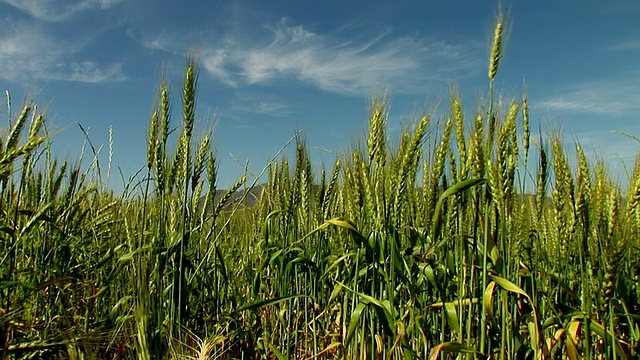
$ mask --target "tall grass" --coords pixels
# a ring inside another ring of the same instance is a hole
[[[168,81],[161,81],[156,108],[151,111],[146,162],[125,195],[116,196],[101,183],[98,162],[83,170],[79,162],[53,160],[43,114],[31,103],[15,114],[7,110],[11,125],[0,141],[0,271],[0,346],[3,357],[117,358],[310,359],[314,358],[437,359],[443,358],[548,359],[629,359],[638,357],[640,297],[640,157],[628,185],[615,183],[602,162],[590,162],[578,142],[574,170],[559,134],[531,140],[527,94],[504,105],[494,100],[494,82],[502,55],[504,18],[496,21],[489,71],[489,103],[479,105],[475,113],[464,115],[460,94],[450,93],[450,112],[437,120],[426,114],[404,128],[396,142],[387,137],[388,98],[381,96],[371,100],[367,137],[329,164],[312,164],[306,142],[299,133],[293,137],[294,159],[279,155],[266,165],[267,182],[258,186],[243,176],[226,191],[217,191],[218,166],[211,133],[195,139],[193,130],[197,88],[197,63],[189,58],[181,89],[182,121],[172,124]],[[533,179],[535,193],[526,193],[525,179]],[[529,170],[528,161],[538,159],[537,170]],[[257,203],[247,200],[259,190]]]

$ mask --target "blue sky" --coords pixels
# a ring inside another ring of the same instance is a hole
[[[56,130],[53,147],[61,158],[76,159],[83,137],[77,123],[89,130],[93,144],[103,145],[101,161],[106,162],[109,126],[113,126],[114,144],[113,161],[128,177],[145,164],[148,121],[162,73],[166,72],[173,90],[173,105],[180,104],[179,89],[188,52],[198,57],[200,69],[196,134],[202,135],[215,125],[214,141],[220,164],[220,186],[227,186],[243,173],[246,162],[255,175],[298,129],[303,129],[314,159],[332,165],[332,151],[346,150],[365,130],[369,97],[382,88],[391,94],[390,137],[396,136],[404,123],[440,102],[435,115],[447,112],[448,87],[460,88],[468,118],[488,89],[487,58],[497,1],[230,1],[106,0],[0,0],[0,90],[10,90],[16,108],[24,98],[35,98],[40,107],[47,109],[50,128]],[[640,7],[639,1],[519,1],[502,3],[509,20],[509,36],[496,84],[505,98],[520,97],[524,78],[530,95],[532,125],[547,131],[562,129],[568,147],[576,137],[592,156],[601,156],[620,175],[623,161],[631,163],[639,146],[634,141],[611,133],[615,130],[640,136]],[[117,189],[123,186],[116,173],[111,173],[111,184]],[[177,107],[172,119],[176,126],[181,116]],[[0,106],[0,117],[6,116],[6,106]]]

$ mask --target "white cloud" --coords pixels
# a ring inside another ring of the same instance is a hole
[[[242,36],[242,30],[223,34],[221,41],[211,43],[200,47],[199,57],[205,71],[229,86],[273,84],[281,80],[293,80],[331,92],[356,95],[369,94],[378,87],[386,86],[395,92],[422,92],[434,82],[447,84],[455,80],[461,80],[478,73],[482,66],[482,45],[478,43],[452,44],[412,36],[394,37],[390,28],[384,29],[377,35],[369,36],[358,30],[355,34],[352,28],[343,28],[339,32],[323,34],[317,33],[284,19],[273,26],[267,27],[267,37],[258,39],[256,34]],[[180,40],[184,38],[185,34],[163,35],[143,42],[147,47],[183,54],[185,50]]]
[[[0,0],[1,1],[14,7],[36,19],[55,22],[68,20],[78,13],[82,11],[93,9],[107,9],[123,1],[121,0],[81,0],[77,1],[71,0]]]
[[[63,68],[61,72],[62,76],[59,80],[82,82],[89,83],[99,83],[113,81],[122,81],[126,79],[122,71],[122,64],[112,64],[105,68],[101,68],[96,62],[90,61],[85,61],[78,63],[62,64]]]
[[[615,44],[609,47],[609,49],[619,51],[640,50],[640,40],[636,39],[632,39]]]
[[[248,112],[266,115],[278,115],[289,114],[291,113],[290,106],[284,103],[275,101],[263,100],[258,101],[235,106],[233,109],[245,112]]]
[[[280,116],[293,114],[296,110],[296,105],[288,99],[277,94],[260,91],[254,91],[247,88],[235,92],[234,96],[228,109],[226,115],[234,116],[240,118],[249,115],[255,114],[267,116]]]
[[[206,52],[202,58],[202,65],[210,74],[224,82],[232,86],[236,86],[237,85],[236,81],[232,79],[231,75],[225,70],[225,64],[228,60],[229,56],[227,51],[223,49],[219,49]]]
[[[97,63],[93,61],[78,61],[68,60],[80,49],[77,44],[62,41],[48,34],[39,26],[34,24],[18,23],[13,24],[5,23],[2,29],[4,35],[0,40],[0,78],[12,81],[53,80],[75,81],[92,83],[108,81],[120,81],[125,79],[121,64],[111,64],[103,68]]]
[[[589,131],[576,133],[575,137],[583,148],[587,156],[592,168],[594,168],[597,161],[602,161],[612,177],[614,181],[620,181],[623,186],[627,186],[628,177],[633,168],[639,148],[637,141],[610,130],[602,131]],[[567,144],[566,148],[570,150],[570,155],[575,159],[574,147],[575,141],[567,139]],[[636,134],[638,129],[625,129],[622,133]]]
[[[590,113],[608,115],[623,115],[636,113],[640,113],[640,89],[637,85],[639,79],[629,79],[625,80],[613,80],[593,81],[575,85],[564,89],[558,94],[554,96],[543,100],[537,103],[536,107],[544,109],[574,112]]]

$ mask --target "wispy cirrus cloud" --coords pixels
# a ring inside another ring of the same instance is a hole
[[[0,30],[5,34],[0,40],[0,78],[12,81],[57,80],[95,83],[109,81],[123,81],[126,77],[122,71],[122,63],[115,63],[104,66],[92,60],[81,60],[73,59],[73,55],[79,51],[82,45],[60,39],[46,32],[40,24],[20,22],[15,23],[6,21],[0,24]]]
[[[621,184],[626,184],[633,169],[639,149],[638,144],[636,140],[623,135],[624,134],[637,134],[640,129],[633,126],[622,129],[608,129],[601,131],[584,131],[576,133],[574,139],[568,140],[566,147],[572,152],[575,144],[575,139],[578,139],[587,156],[590,163],[594,164],[598,161],[603,161],[606,169],[608,170],[615,181],[620,181]],[[575,158],[574,153],[571,157]]]
[[[122,70],[122,63],[116,63],[105,66],[100,66],[96,61],[84,61],[80,62],[75,62],[58,64],[61,68],[57,76],[55,75],[50,79],[55,80],[72,81],[88,83],[98,83],[118,81],[123,81],[127,79]]]
[[[14,7],[36,19],[41,20],[55,22],[68,20],[80,12],[93,9],[107,9],[123,1],[124,0],[0,0],[2,2],[10,5]]]
[[[631,39],[614,44],[609,47],[610,50],[625,51],[630,51],[628,50],[635,51],[640,50],[640,40],[636,39]]]
[[[552,110],[610,115],[627,115],[635,113],[640,113],[640,89],[637,85],[640,79],[615,80],[605,80],[586,82],[567,87],[563,89],[553,96],[542,100],[535,106],[539,108]]]
[[[265,115],[276,115],[291,114],[291,107],[285,103],[281,102],[266,100],[260,100],[254,103],[250,103],[238,104],[231,109],[244,112],[248,112],[260,114]]]
[[[463,44],[455,44],[413,36],[395,36],[389,27],[370,37],[352,28],[343,28],[336,32],[317,33],[283,18],[274,25],[266,26],[267,31],[259,33],[263,35],[240,35],[231,31],[224,35],[221,41],[213,42],[200,47],[199,56],[205,71],[229,86],[260,85],[276,84],[280,81],[295,81],[330,92],[352,95],[368,94],[379,86],[388,86],[395,92],[404,93],[422,91],[434,82],[447,83],[476,75],[482,66],[482,45],[471,41]],[[151,48],[183,53],[184,49],[180,47],[180,35],[173,38],[165,34],[146,41],[145,45]]]

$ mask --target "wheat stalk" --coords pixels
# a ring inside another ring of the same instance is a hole
[[[493,82],[497,73],[499,66],[500,61],[502,57],[503,45],[503,34],[505,22],[502,12],[499,12],[498,16],[495,22],[493,35],[490,56],[490,60],[488,76],[491,82]]]
[[[458,154],[460,161],[460,173],[455,175],[458,180],[462,180],[466,172],[466,168],[465,168],[467,160],[466,146],[464,128],[464,119],[461,102],[458,94],[451,96],[453,97],[451,102],[452,106],[452,110],[456,132],[456,141],[458,149]]]

